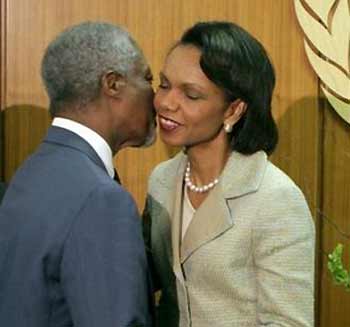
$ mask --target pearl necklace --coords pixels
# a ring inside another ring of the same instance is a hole
[[[190,179],[190,162],[188,162],[186,167],[185,174],[185,178],[184,178],[187,188],[194,192],[199,193],[203,193],[208,191],[214,187],[219,181],[219,179],[217,178],[213,181],[207,184],[200,187],[193,184]]]

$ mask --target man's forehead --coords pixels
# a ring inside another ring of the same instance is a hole
[[[148,64],[145,59],[141,59],[137,61],[136,61],[132,70],[132,71],[131,75],[135,77],[141,77],[143,78],[148,76],[152,76],[151,70],[149,65]]]

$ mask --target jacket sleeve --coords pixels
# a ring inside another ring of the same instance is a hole
[[[258,326],[283,327],[313,327],[314,289],[314,267],[315,235],[314,224],[304,197],[298,188],[288,186],[270,193],[261,207],[258,223],[254,228],[254,258],[257,269],[258,315]]]
[[[150,290],[148,275],[148,270],[139,217],[136,206],[130,195],[120,187],[116,187],[114,183],[102,185],[95,189],[90,195],[72,225],[65,243],[61,266],[62,285],[75,327],[102,327],[151,326],[151,306],[149,294]]]

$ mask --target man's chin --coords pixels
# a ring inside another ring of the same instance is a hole
[[[157,136],[155,132],[153,133],[152,134],[152,135],[147,136],[147,137],[144,142],[140,147],[144,148],[149,147],[155,143],[156,141]]]

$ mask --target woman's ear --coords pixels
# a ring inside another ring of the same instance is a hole
[[[228,108],[226,110],[224,120],[224,125],[230,126],[231,128],[239,121],[246,111],[247,109],[247,104],[243,101],[240,99],[236,99],[236,100],[230,103]]]
[[[105,94],[109,96],[116,97],[116,98],[120,96],[121,92],[125,86],[126,85],[126,81],[125,77],[124,77],[118,73],[113,71],[110,71],[102,76],[101,83],[101,91]]]

